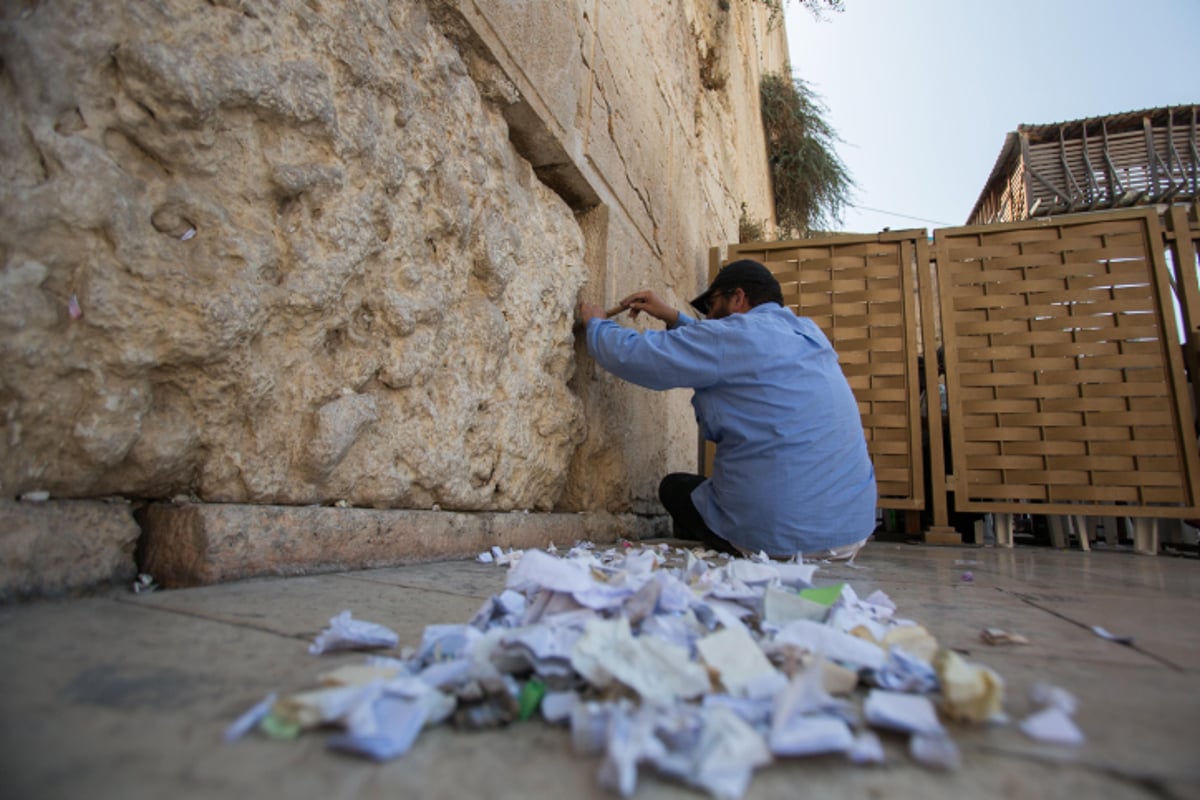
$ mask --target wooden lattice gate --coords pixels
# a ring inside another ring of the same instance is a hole
[[[1169,210],[1165,225],[1153,209],[1080,214],[1019,223],[936,230],[931,240],[925,230],[729,246],[724,261],[713,250],[711,273],[732,259],[753,258],[764,262],[780,280],[786,304],[819,324],[833,342],[859,405],[879,484],[881,508],[913,510],[926,507],[925,472],[931,476],[932,538],[947,540],[947,492],[953,492],[958,511],[1177,517],[1200,517],[1200,471],[1193,399],[1184,363],[1194,364],[1200,326],[1200,295],[1196,272],[1197,208]],[[952,463],[943,458],[942,425],[924,425],[927,445],[922,445],[922,397],[939,398],[936,346],[922,347],[926,341],[942,347]],[[917,363],[922,356],[930,368],[922,376]]]
[[[963,510],[1029,511],[1032,503],[1040,513],[1105,513],[1116,503],[1137,507],[1137,516],[1172,516],[1178,507],[1195,507],[1198,468],[1195,431],[1158,221],[1152,211],[1066,218],[1030,225],[1022,223],[935,231],[957,506]]]

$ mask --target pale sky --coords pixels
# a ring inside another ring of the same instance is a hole
[[[818,22],[794,0],[788,3],[786,20],[793,73],[813,86],[828,108],[827,117],[844,141],[837,149],[856,183],[853,208],[845,209],[842,230],[862,232],[964,224],[999,154],[1006,133],[1023,124],[1043,124],[1162,106],[1200,104],[1200,0],[845,0],[845,11]]]

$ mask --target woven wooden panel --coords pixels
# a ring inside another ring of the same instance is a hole
[[[917,363],[915,280],[916,237],[926,233],[907,231],[875,236],[849,236],[731,247],[727,259],[751,258],[763,262],[780,281],[785,304],[798,314],[815,320],[839,354],[840,363],[858,402],[870,453],[875,467],[881,508],[921,508],[924,502]]]
[[[1099,512],[1116,504],[1142,507],[1143,515],[1168,514],[1163,508],[1196,506],[1196,443],[1175,320],[1165,274],[1157,215],[1141,211],[1061,217],[1036,225],[1025,223],[935,231],[957,507],[964,510],[1033,511],[1028,504],[1041,504],[1041,513]]]
[[[1180,301],[1184,332],[1184,361],[1192,386],[1193,412],[1195,413],[1200,395],[1200,203],[1193,203],[1190,208],[1180,205],[1170,208],[1165,218],[1171,263],[1171,270]]]

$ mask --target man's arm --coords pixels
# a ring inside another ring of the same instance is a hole
[[[606,319],[613,315],[611,311],[629,309],[631,318],[636,320],[638,315],[644,312],[666,323],[669,329],[691,321],[690,317],[683,321],[684,315],[661,299],[657,294],[649,290],[643,290],[628,296],[621,300],[616,308],[606,312],[602,307],[594,304],[580,303],[577,314],[580,324],[584,327],[593,319]]]
[[[669,330],[640,332],[594,316],[586,324],[588,353],[604,368],[618,377],[644,387],[656,390],[685,387],[700,388],[712,385],[720,374],[720,342],[714,327],[698,324],[681,313],[679,319],[688,321],[679,327]]]
[[[634,293],[620,300],[620,305],[629,309],[631,318],[636,319],[639,313],[644,312],[657,319],[666,323],[669,328],[676,327],[679,323],[680,312],[665,302],[655,293],[647,289]]]

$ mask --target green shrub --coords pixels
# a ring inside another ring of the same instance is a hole
[[[844,0],[799,0],[801,6],[805,8],[817,18],[821,20],[826,12],[842,12],[844,8]],[[766,6],[770,11],[768,22],[768,28],[774,28],[783,18],[785,3],[791,0],[753,0]]]
[[[755,220],[749,216],[747,203],[742,202],[739,220],[739,232],[738,243],[745,243],[766,241],[765,228],[766,220]]]
[[[806,236],[818,229],[834,230],[849,199],[854,184],[844,164],[835,152],[835,143],[840,141],[834,129],[822,116],[827,110],[820,98],[805,81],[775,73],[763,75],[760,87],[762,115],[778,226],[782,235]]]

